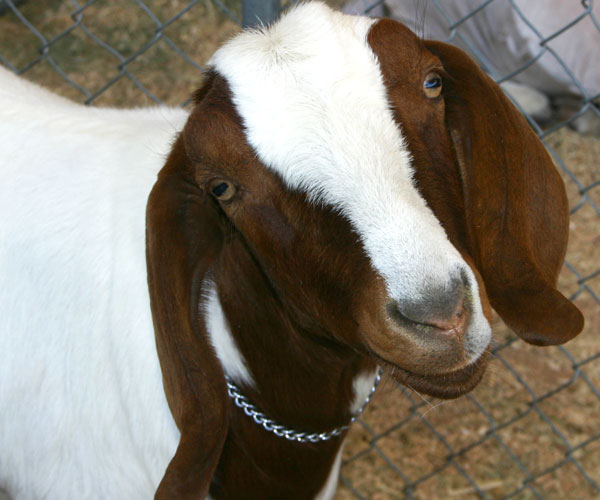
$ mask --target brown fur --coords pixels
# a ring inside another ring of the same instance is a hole
[[[409,342],[401,349],[382,333],[385,328],[380,315],[386,291],[348,222],[330,209],[309,204],[303,194],[289,191],[278,176],[261,164],[247,142],[226,81],[212,73],[196,96],[196,105],[151,194],[147,212],[147,248],[149,284],[158,351],[168,402],[181,434],[180,444],[157,491],[156,498],[204,498],[209,491],[217,499],[312,499],[324,484],[342,439],[315,444],[293,443],[264,431],[228,400],[222,368],[210,345],[204,323],[202,286],[206,278],[214,280],[231,332],[253,375],[257,388],[243,387],[246,396],[272,418],[298,429],[322,432],[346,424],[353,395],[352,382],[358,373],[373,369],[376,362],[388,363],[370,351],[368,337],[397,352],[394,359],[395,377],[425,392],[451,398],[470,389],[481,379],[486,359],[443,375],[427,363],[436,356],[418,350]],[[398,22],[381,20],[372,29],[368,40],[379,58],[395,117],[406,135],[413,157],[419,189],[478,278],[482,303],[490,316],[486,288],[493,306],[528,341],[545,344],[566,341],[582,328],[578,311],[553,288],[565,252],[567,212],[562,184],[542,146],[495,85],[461,52],[443,44],[420,41]],[[449,73],[443,96],[433,101],[422,94],[423,78],[432,67]],[[232,200],[219,202],[208,193],[215,179],[226,179],[238,188]],[[402,370],[402,361],[416,363],[417,371]]]

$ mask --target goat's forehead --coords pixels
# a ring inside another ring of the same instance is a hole
[[[242,119],[248,141],[264,164],[279,174],[290,187],[304,191],[312,197],[343,208],[346,193],[364,185],[367,177],[375,184],[392,174],[411,179],[407,150],[389,107],[387,95],[378,61],[368,42],[369,29],[376,21],[370,18],[344,15],[318,3],[302,5],[287,14],[278,22],[267,29],[244,32],[220,49],[209,62],[214,69],[226,79],[231,89],[234,104]]]

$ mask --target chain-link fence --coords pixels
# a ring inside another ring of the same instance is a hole
[[[600,66],[600,45],[589,30],[600,32],[600,24],[592,0],[531,0],[526,4],[516,0],[396,0],[372,2],[351,2],[355,11],[394,16],[410,22],[419,33],[428,36],[429,23],[438,25],[436,36],[467,48],[498,82],[515,81],[537,91],[538,104],[532,108],[517,95],[513,97],[553,156],[566,184],[572,212],[569,252],[558,284],[586,316],[586,331],[565,347],[534,348],[515,338],[498,320],[495,325],[496,346],[488,375],[473,393],[456,401],[442,402],[423,397],[388,380],[348,437],[337,499],[499,499],[600,499],[600,341],[594,338],[600,326],[600,140],[598,131],[600,75],[594,84],[593,66]],[[89,0],[0,0],[0,63],[74,100],[94,105],[130,106],[156,103],[183,104],[201,80],[203,65],[214,49],[244,25],[254,24],[258,17],[267,23],[282,6],[279,1],[199,0]],[[518,41],[527,45],[528,51],[519,50],[515,60],[505,56],[513,49],[506,19],[519,26]],[[346,2],[335,0],[326,3],[342,9]],[[531,16],[531,5],[541,6]],[[410,3],[412,10],[400,9]],[[545,9],[546,21],[539,16]]]

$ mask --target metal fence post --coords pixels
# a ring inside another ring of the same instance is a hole
[[[280,4],[280,0],[242,0],[242,26],[247,27],[254,26],[261,23],[263,24],[267,24],[275,20],[278,16],[281,8]]]

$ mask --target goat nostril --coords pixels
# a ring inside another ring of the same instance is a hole
[[[463,305],[462,301],[449,318],[430,318],[422,324],[432,326],[441,331],[441,333],[452,334],[459,334],[463,333],[466,327],[467,319],[468,314]]]
[[[388,313],[392,320],[398,324],[422,331],[424,327],[428,327],[427,332],[440,334],[448,336],[460,335],[464,333],[467,327],[470,317],[468,304],[465,303],[468,295],[462,284],[458,284],[449,291],[429,294],[429,300],[411,301],[401,301],[388,304]]]

